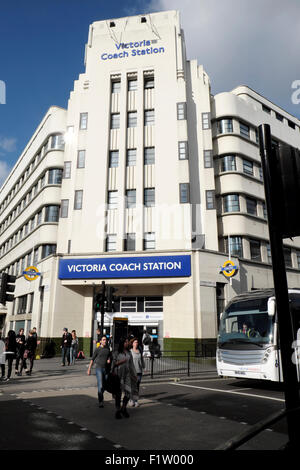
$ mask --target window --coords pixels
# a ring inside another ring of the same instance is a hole
[[[179,141],[178,144],[178,150],[179,160],[183,160],[188,159],[188,142],[186,141]]]
[[[32,313],[33,307],[34,293],[30,293],[29,296],[29,308],[28,313]]]
[[[128,112],[127,121],[127,127],[129,128],[136,127],[137,125],[137,112],[135,111],[133,112]]]
[[[186,103],[184,102],[180,102],[182,103],[177,103],[177,119],[180,120],[185,120],[186,118]]]
[[[108,209],[117,209],[118,205],[118,191],[108,191]]]
[[[259,240],[255,240],[251,239],[249,240],[250,250],[250,257],[252,260],[261,261],[261,244]]]
[[[88,113],[80,113],[80,130],[86,130],[87,128],[88,117]]]
[[[120,127],[120,114],[118,113],[114,113],[112,114],[111,115],[111,129],[119,129]]]
[[[83,191],[84,190],[75,190],[74,205],[74,210],[80,210],[82,209]]]
[[[223,200],[224,204],[224,212],[236,212],[240,211],[239,199],[239,195],[237,194],[231,194],[224,196]]]
[[[106,240],[106,250],[107,252],[116,251],[117,234],[108,234]]]
[[[138,84],[137,79],[129,79],[128,82],[128,91],[136,91],[138,87]]]
[[[132,190],[127,190],[126,193],[126,208],[135,208],[136,206],[136,190],[134,189]]]
[[[51,141],[50,148],[53,149],[58,149],[63,150],[64,148],[64,138],[62,134],[51,135]]]
[[[250,137],[250,130],[249,126],[241,122],[240,123],[240,134],[245,137],[248,138]]]
[[[145,207],[153,207],[155,204],[155,188],[147,188],[145,189],[144,190],[144,203]]]
[[[213,190],[207,190],[206,193],[206,208],[207,210],[211,210],[215,209],[215,191]]]
[[[257,203],[255,199],[250,198],[246,198],[246,203],[247,213],[251,215],[257,215]]]
[[[48,244],[46,245],[42,245],[42,259],[46,257],[56,253],[56,245],[54,244]]]
[[[296,127],[294,123],[292,121],[288,120],[288,126],[293,129],[297,128]]]
[[[180,203],[189,203],[190,201],[190,192],[189,183],[180,183],[179,185],[180,199]]]
[[[45,211],[45,222],[58,222],[59,218],[59,206],[53,205],[51,206],[46,206]],[[33,220],[34,222],[34,219]]]
[[[275,115],[276,115],[276,119],[277,119],[282,122],[283,122],[284,118],[282,115],[276,112]]]
[[[223,119],[219,121],[218,121],[217,125],[218,131],[218,133],[232,133],[233,131],[233,126],[232,119]]]
[[[127,233],[124,242],[124,251],[135,251],[136,240],[136,236],[135,233]]]
[[[209,129],[211,128],[210,121],[210,113],[202,113],[202,129],[205,130]]]
[[[291,249],[287,247],[283,247],[284,258],[285,262],[285,266],[288,267],[292,267],[292,266]]]
[[[64,163],[63,178],[67,179],[71,178],[71,161],[65,161]]]
[[[268,244],[266,245],[267,251],[267,259],[269,264],[272,264],[272,260],[271,249],[270,244]]]
[[[243,159],[243,172],[248,175],[252,175],[253,177],[253,162],[252,162],[248,160]]]
[[[144,148],[144,164],[146,165],[150,165],[155,164],[155,148],[153,147],[148,147]]]
[[[77,156],[77,168],[85,168],[85,150],[79,150]]]
[[[39,258],[39,248],[36,248],[34,251],[33,265],[36,266],[37,263]]]
[[[221,158],[221,171],[236,171],[236,156],[234,155],[226,155],[222,157]]]
[[[144,79],[144,88],[147,89],[153,89],[154,87],[154,77],[148,77]]]
[[[145,126],[149,126],[154,125],[155,121],[155,116],[154,109],[150,110],[146,110],[144,114],[144,124]]]
[[[212,150],[204,150],[203,154],[204,164],[204,168],[211,168],[213,167],[213,163]]]
[[[225,252],[233,256],[243,257],[242,242],[242,238],[238,236],[233,236],[226,238],[225,241]],[[229,247],[228,244],[228,238],[229,238]]]
[[[37,215],[37,225],[40,225],[42,222],[42,210],[40,210]]]
[[[112,93],[120,93],[121,87],[121,82],[119,81],[115,81],[113,82],[112,83]]]
[[[109,168],[118,167],[119,161],[119,151],[117,150],[115,151],[110,151],[109,156]]]
[[[48,184],[61,184],[62,180],[63,173],[62,169],[50,169],[48,173]]]
[[[18,303],[17,314],[24,314],[26,313],[27,301],[27,295],[23,295],[18,298]]]
[[[64,199],[62,200],[61,201],[61,208],[60,217],[63,218],[67,218],[68,216],[69,201],[68,199]]]
[[[263,104],[262,105],[262,110],[269,114],[271,114],[271,109]]]
[[[299,270],[300,268],[300,251],[296,251],[297,262],[297,266]]]
[[[126,161],[126,165],[129,166],[135,166],[136,164],[136,149],[129,149],[127,150]]]
[[[263,211],[263,215],[264,219],[267,219],[268,217],[266,204],[264,202],[262,203]]]
[[[151,232],[149,232],[144,234],[144,250],[150,250],[155,249],[155,233]]]

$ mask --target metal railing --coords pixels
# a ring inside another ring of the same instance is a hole
[[[159,376],[167,376],[165,375],[174,376],[189,376],[209,370],[215,370],[215,359],[212,355],[209,357],[205,357],[197,355],[192,351],[161,351],[160,354],[147,357],[144,357],[145,365],[145,371],[144,375],[153,378]]]

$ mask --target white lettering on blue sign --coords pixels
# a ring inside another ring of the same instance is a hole
[[[119,278],[142,277],[161,277],[184,276],[190,276],[191,272],[191,266],[190,255],[182,255],[180,256],[170,256],[146,257],[87,259],[61,259],[59,266],[59,279],[66,279],[106,278]]]

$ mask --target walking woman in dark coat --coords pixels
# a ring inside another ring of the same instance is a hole
[[[14,331],[10,330],[7,337],[5,341],[6,350],[7,370],[7,376],[4,381],[9,381],[11,376],[13,361],[15,359],[16,353],[17,344],[16,341],[16,335]]]
[[[120,382],[120,389],[115,395],[116,412],[115,416],[117,420],[123,417],[129,418],[129,415],[127,409],[127,405],[129,401],[132,391],[132,382],[137,381],[136,371],[135,370],[132,356],[129,350],[129,343],[128,338],[120,340],[118,351],[114,356],[112,367],[112,371],[118,375]],[[122,393],[123,395],[123,401],[121,407],[121,403]]]

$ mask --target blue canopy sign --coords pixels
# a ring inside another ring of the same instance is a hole
[[[65,259],[61,259],[59,265],[59,279],[96,279],[119,278],[168,277],[186,277],[191,275],[191,259],[190,255],[181,255],[179,256],[158,256],[136,257],[97,258]]]

